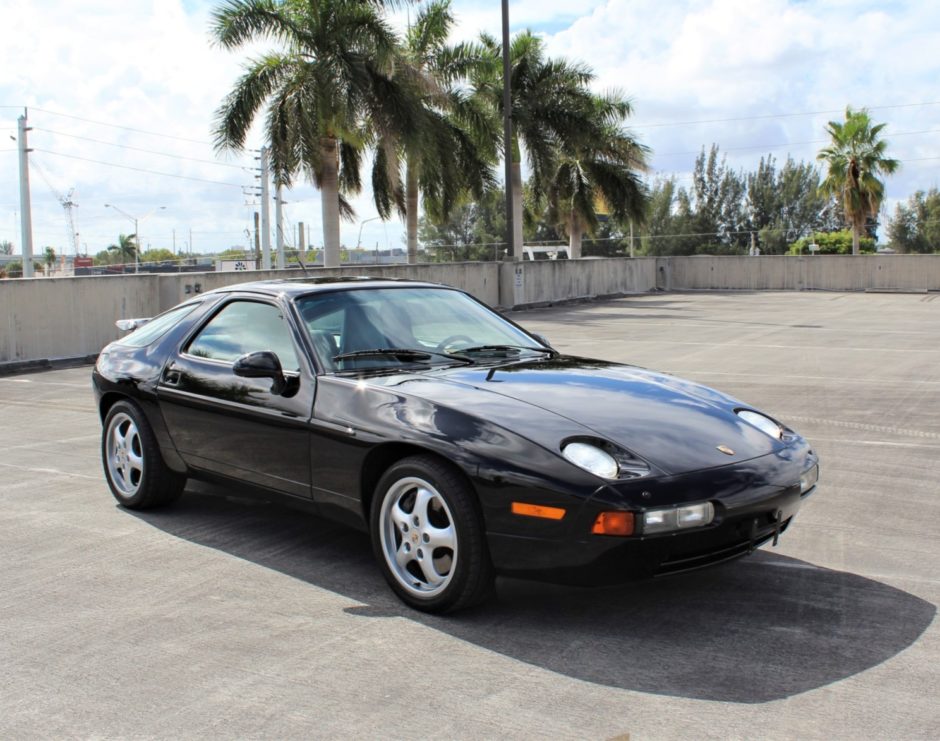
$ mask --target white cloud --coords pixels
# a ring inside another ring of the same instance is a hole
[[[613,0],[547,39],[552,52],[588,60],[597,72],[599,85],[623,88],[635,101],[634,129],[654,150],[653,167],[665,171],[688,172],[699,148],[718,142],[733,165],[751,169],[768,150],[781,160],[790,152],[799,159],[814,160],[826,123],[848,104],[858,107],[933,102],[940,100],[934,86],[940,66],[935,51],[940,38],[940,13],[932,4],[913,2],[877,3],[708,0],[685,3]],[[940,105],[873,109],[873,118],[889,123],[885,132],[896,158],[940,157],[940,133],[892,137],[892,133],[940,128]],[[888,182],[889,197],[904,197],[915,189],[936,185],[936,164],[924,168],[913,162]],[[654,124],[749,118],[745,120],[660,126]],[[816,115],[790,115],[815,111],[827,111]]]
[[[764,118],[759,116],[842,110],[845,105],[876,106],[935,102],[940,63],[940,13],[932,3],[767,0],[757,3],[740,0],[592,0],[578,4],[559,0],[515,0],[509,4],[513,30],[528,26],[545,36],[548,50],[587,62],[597,71],[599,87],[619,87],[635,100],[634,129],[653,149],[656,170],[687,173],[699,148],[718,142],[735,167],[752,168],[763,153],[813,159],[830,114]],[[240,71],[240,56],[210,46],[207,23],[213,3],[176,0],[118,3],[112,1],[6,0],[0,24],[0,106],[29,106],[34,158],[59,192],[77,188],[77,226],[90,251],[99,250],[133,225],[102,205],[111,202],[138,216],[165,205],[140,228],[146,243],[169,246],[175,228],[179,247],[192,231],[196,249],[218,249],[246,242],[243,230],[252,223],[239,186],[254,184],[251,173],[230,165],[253,166],[252,156],[217,158],[211,147],[212,114]],[[940,129],[940,105],[873,109],[875,119],[887,122],[893,155],[909,162],[887,185],[892,200],[936,184],[940,133],[907,135],[903,132]],[[66,233],[63,213],[37,169],[32,175],[36,245],[64,245]],[[19,242],[15,143],[0,138],[0,238]],[[500,33],[499,5],[488,0],[454,0],[459,23],[454,37],[471,38],[482,29]],[[320,203],[315,189],[303,185],[287,196],[290,222],[306,221],[314,241],[320,237]],[[363,244],[399,245],[402,226],[370,221],[363,227]],[[219,185],[132,171],[69,158],[63,155],[230,184]],[[18,108],[0,108],[0,133],[15,133]],[[54,115],[48,111],[181,138],[164,138]],[[361,220],[375,215],[366,193],[356,203]],[[354,245],[360,228],[358,223],[344,225],[343,241]],[[88,138],[158,152],[166,156],[95,143]],[[715,119],[748,120],[657,126]]]

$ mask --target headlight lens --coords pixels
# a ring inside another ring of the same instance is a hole
[[[614,479],[618,477],[619,469],[618,463],[611,455],[594,445],[583,442],[572,442],[565,445],[562,450],[563,456],[572,463],[600,477],[607,479]]]
[[[765,415],[759,413],[751,410],[737,410],[737,415],[746,422],[759,429],[766,434],[775,439],[780,440],[783,434],[783,429],[779,424]]]
[[[819,469],[818,464],[816,464],[802,474],[800,480],[801,494],[805,493],[817,485],[819,476]]]

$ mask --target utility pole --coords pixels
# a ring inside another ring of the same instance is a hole
[[[34,277],[31,207],[28,154],[31,150],[28,148],[27,133],[31,129],[27,125],[27,112],[24,108],[24,114],[18,118],[19,167],[20,187],[20,201],[23,277],[28,278]]]
[[[521,246],[516,244],[513,214],[512,153],[511,94],[510,84],[511,74],[510,42],[508,0],[502,0],[502,40],[503,62],[503,113],[506,205],[508,255],[511,260],[521,259]]]
[[[635,254],[634,245],[634,226],[632,218],[630,221],[630,231],[629,254],[630,258],[634,258]]]
[[[283,233],[282,186],[278,181],[275,187],[275,204],[276,236],[276,246],[277,254],[276,263],[277,269],[281,270],[286,267],[284,232]]]
[[[268,153],[267,147],[262,147],[260,154],[261,204],[261,230],[262,252],[262,270],[271,270],[270,238],[269,188]]]
[[[300,259],[302,263],[306,261],[306,253],[305,232],[304,223],[299,221],[298,226],[298,242]]]
[[[255,263],[255,268],[259,270],[261,263],[260,231],[259,224],[259,220],[260,216],[258,211],[255,211],[253,216],[254,218],[254,241]]]

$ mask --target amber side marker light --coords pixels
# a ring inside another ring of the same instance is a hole
[[[610,512],[603,512],[598,515],[591,530],[592,534],[623,536],[628,536],[634,534],[634,514],[631,512],[623,512],[614,511]]]
[[[561,508],[518,502],[512,502],[511,510],[513,514],[528,516],[553,520],[560,520],[565,516],[566,512],[565,508]]]

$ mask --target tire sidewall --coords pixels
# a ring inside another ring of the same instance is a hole
[[[121,505],[132,509],[144,506],[148,500],[152,488],[153,468],[161,462],[154,459],[155,444],[149,425],[143,412],[137,405],[129,401],[119,401],[111,406],[104,420],[101,447],[102,464],[109,487],[113,496]],[[122,494],[112,479],[108,458],[107,441],[112,421],[117,415],[122,413],[130,417],[136,427],[140,437],[143,466],[141,481],[135,494],[129,497]]]
[[[480,542],[482,530],[478,516],[472,518],[467,516],[468,511],[476,515],[476,507],[472,507],[473,490],[454,472],[446,470],[442,464],[424,457],[415,457],[402,460],[390,467],[380,479],[371,503],[370,530],[374,554],[384,577],[396,594],[407,604],[420,610],[430,612],[445,612],[458,602],[466,589],[474,559],[468,551]],[[398,480],[410,477],[424,479],[436,489],[450,510],[456,535],[458,555],[449,584],[440,592],[428,597],[422,597],[414,594],[401,585],[387,562],[382,543],[382,524],[380,520],[384,502],[389,492]]]

